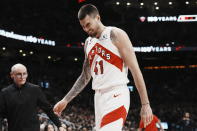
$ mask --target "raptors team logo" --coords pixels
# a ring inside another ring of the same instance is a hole
[[[110,60],[110,55],[108,52],[107,54],[104,48],[103,50],[103,48],[98,46],[97,44],[90,52],[88,57],[90,61],[91,60],[92,60],[96,54],[102,57],[103,58],[107,58],[105,59]]]
[[[90,67],[92,66],[92,63],[96,55],[100,56],[102,59],[109,63],[113,65],[122,71],[123,67],[123,60],[118,56],[109,50],[104,47],[98,43],[96,43],[93,48],[89,51],[88,56]]]

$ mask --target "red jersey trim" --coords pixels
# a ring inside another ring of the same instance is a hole
[[[92,63],[94,59],[95,55],[98,55],[106,61],[115,66],[122,72],[123,68],[123,60],[118,56],[109,50],[104,47],[98,43],[96,43],[92,48],[88,54],[88,56],[90,67],[92,66]]]

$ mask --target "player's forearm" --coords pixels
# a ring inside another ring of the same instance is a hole
[[[133,75],[134,81],[137,88],[138,92],[140,96],[141,102],[142,105],[150,103],[149,102],[149,101],[146,88],[145,84],[141,71],[137,72],[139,73],[132,73]]]
[[[74,98],[83,90],[90,80],[91,76],[88,74],[82,73],[77,80],[71,89],[68,93],[64,98],[64,100],[68,103]]]

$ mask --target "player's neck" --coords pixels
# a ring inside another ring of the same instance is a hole
[[[101,25],[99,29],[98,30],[98,34],[97,32],[96,38],[99,38],[104,30],[105,30],[106,27],[102,24]]]

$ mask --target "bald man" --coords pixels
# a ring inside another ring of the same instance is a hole
[[[13,84],[12,84],[5,88],[0,92],[0,117],[9,119],[8,120],[8,131],[40,131],[40,127],[38,118],[37,113],[37,107],[39,107],[44,111],[45,111],[49,118],[53,121],[60,131],[64,131],[64,128],[61,127],[61,124],[57,116],[53,113],[52,108],[52,107],[47,100],[45,96],[41,90],[39,86],[26,82],[26,80],[28,76],[27,69],[24,65],[19,63],[12,66],[11,70],[10,75],[13,80]]]

